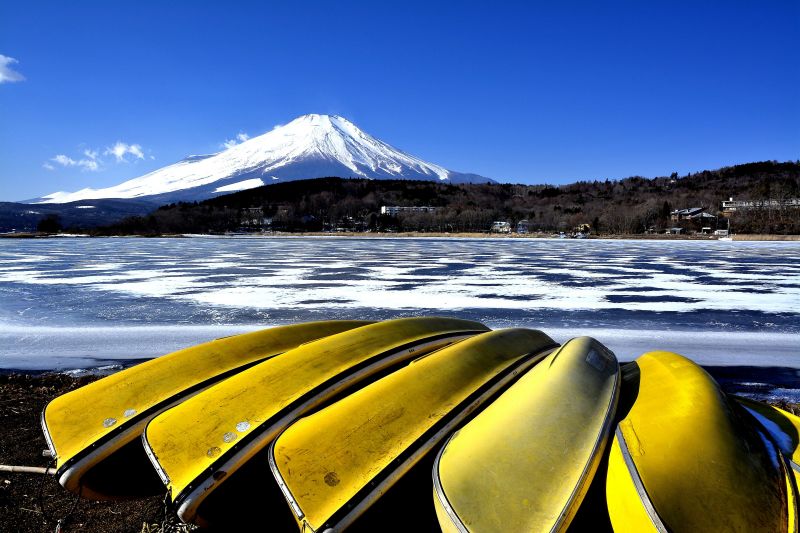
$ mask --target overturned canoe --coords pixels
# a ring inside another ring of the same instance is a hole
[[[764,531],[779,532],[796,531],[794,495],[788,491],[789,475],[778,451],[768,439],[763,438],[742,412],[728,400],[714,380],[701,368],[684,357],[669,352],[650,352],[624,368],[624,385],[632,395],[631,402],[620,402],[620,420],[611,446],[606,483],[608,510],[615,531]]]
[[[444,532],[561,531],[566,529],[580,504],[594,475],[611,431],[617,402],[620,373],[615,355],[594,339],[582,337],[568,342],[525,374],[496,400],[451,437],[441,451],[433,466],[434,500],[438,520]]]
[[[311,415],[296,422],[280,435],[270,448],[270,466],[303,531],[341,531],[361,514],[463,419],[489,399],[519,374],[533,365],[558,345],[539,330],[510,329],[485,333],[430,354]]]
[[[271,328],[215,340],[165,355],[121,371],[58,397],[47,404],[42,413],[41,423],[50,451],[55,458],[59,482],[66,488],[90,499],[111,499],[133,497],[156,493],[163,488],[149,465],[138,438],[147,422],[159,412],[220,380],[301,344],[368,324],[364,321],[324,321]]]
[[[779,448],[792,469],[795,477],[796,483],[800,486],[800,417],[774,406],[769,405],[741,397],[734,398],[756,419],[764,430],[768,433]]]
[[[428,352],[488,330],[478,322],[445,318],[407,318],[376,323],[306,344],[251,368],[157,416],[146,427],[144,435],[145,448],[154,466],[169,489],[181,519],[187,522],[199,522],[198,509],[207,496],[274,438],[276,434],[308,410],[377,373]]]

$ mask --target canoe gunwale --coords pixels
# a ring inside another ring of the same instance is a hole
[[[521,355],[518,359],[470,394],[403,451],[322,524],[317,530],[335,532],[345,529],[368,508],[424,455],[468,416],[502,391],[532,367],[539,363],[559,346],[555,342],[536,351]],[[269,464],[275,478],[295,515],[300,521],[305,516],[280,473],[274,455],[275,445],[280,435],[269,446]],[[318,531],[305,521],[304,525],[310,532]]]
[[[615,437],[617,441],[630,477],[633,483],[642,504],[654,528],[660,533],[668,533],[668,530],[658,514],[647,492],[634,461],[630,453],[625,439],[621,430],[618,425],[615,433]]]
[[[47,426],[45,418],[45,413],[46,409],[50,402],[48,402],[45,406],[40,413],[40,424],[42,428],[44,435],[46,443],[53,461],[55,461],[57,457],[56,449]]]
[[[96,464],[116,449],[114,445],[121,441],[134,440],[135,436],[131,438],[131,434],[142,430],[153,417],[222,380],[279,355],[284,352],[269,354],[264,357],[227,370],[186,388],[138,413],[123,421],[110,431],[88,445],[64,462],[56,471],[59,482],[63,487],[73,490],[71,480],[79,479]],[[48,428],[46,420],[46,411],[54,399],[47,403],[41,412],[40,419],[43,432],[53,458],[57,458],[57,452]]]
[[[798,498],[800,498],[800,488],[797,483],[797,476],[792,471],[793,466],[791,467],[787,464],[787,460],[794,466],[794,462],[784,457],[781,451],[776,443],[772,442],[772,444],[775,449],[786,486],[787,508],[790,526],[794,522],[793,533],[797,533],[798,529],[797,518],[800,511],[798,504]],[[772,439],[767,434],[767,438]]]
[[[303,519],[305,515],[297,502],[288,486],[279,471],[275,458],[274,449],[275,443],[283,433],[282,431],[273,441],[269,446],[268,459],[269,467],[280,489],[291,508],[297,520],[299,521]],[[313,533],[314,530],[309,527]]]
[[[469,533],[467,528],[459,518],[446,495],[442,486],[439,474],[440,461],[444,451],[450,442],[455,436],[453,433],[447,440],[438,452],[433,465],[432,474],[434,493],[439,502],[454,526],[460,533]]]
[[[279,429],[284,428],[305,412],[320,404],[344,387],[382,369],[389,368],[413,357],[414,352],[408,353],[410,348],[418,349],[428,344],[437,344],[444,340],[454,343],[488,331],[464,329],[432,335],[394,347],[368,358],[312,388],[256,427],[253,431],[242,437],[230,448],[207,467],[182,490],[172,497],[172,502],[178,509],[178,516],[186,523],[193,521],[201,504],[212,491],[212,487],[220,484],[244,463],[243,458],[256,453],[277,436]],[[141,437],[147,455],[159,475],[167,486],[170,482],[169,477],[159,463],[157,455],[152,449],[147,439],[147,427]],[[213,478],[213,474],[219,471],[226,472],[225,478],[217,480]]]
[[[621,381],[621,368],[614,355],[614,362],[617,366],[615,381],[603,419],[603,423],[594,443],[588,460],[583,469],[579,478],[564,507],[550,530],[552,532],[561,531],[565,520],[569,515],[577,496],[586,490],[591,480],[589,473],[596,469],[601,459],[601,451],[607,446],[612,430],[615,425],[615,415],[619,400]],[[434,493],[453,524],[461,533],[469,533],[469,530],[460,518],[450,502],[442,485],[439,471],[441,459],[445,450],[450,442],[456,435],[452,434],[438,452],[433,464],[432,473]],[[560,346],[559,351],[564,349],[574,338]],[[601,346],[602,348],[613,356],[613,352]],[[594,341],[590,346],[596,348]],[[527,371],[532,372],[533,368]]]

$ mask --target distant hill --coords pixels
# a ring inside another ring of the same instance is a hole
[[[642,233],[648,230],[660,230],[678,224],[670,219],[671,210],[703,206],[709,214],[719,216],[721,202],[731,197],[740,200],[783,200],[800,197],[800,162],[759,162],[686,175],[654,178],[632,177],[620,180],[584,181],[566,185],[459,184],[424,181],[325,178],[281,183],[250,189],[200,202],[171,204],[161,207],[148,216],[131,218],[102,229],[100,233],[144,233],[224,232],[265,227],[287,231],[316,231],[340,228],[359,229],[469,232],[488,230],[494,221],[502,220],[514,224],[525,219],[532,231],[567,231],[586,223],[599,233]],[[736,232],[800,234],[800,208],[740,211],[731,217]],[[380,215],[380,207],[385,206],[430,206],[438,208],[434,213],[408,213],[395,217]],[[714,227],[721,223],[718,217],[713,222]]]
[[[148,215],[160,204],[143,201],[131,200],[93,200],[91,201],[79,201],[62,204],[31,204],[8,202],[0,202],[0,232],[25,232],[34,231],[40,221],[47,217],[56,217],[62,226],[66,228],[92,228],[117,222],[127,217]]]

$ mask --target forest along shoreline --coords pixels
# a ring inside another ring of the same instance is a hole
[[[71,234],[56,234],[36,232],[8,233],[0,234],[0,239],[80,238],[197,238],[220,237],[277,238],[319,237],[334,238],[459,238],[482,239],[549,239],[560,238],[558,234],[521,234],[475,233],[463,232],[459,233],[439,232],[268,232],[234,233],[184,234],[129,234],[107,235]],[[669,241],[708,241],[719,240],[718,236],[709,235],[626,234],[595,235],[591,234],[581,238],[596,240],[646,240]],[[735,241],[758,241],[789,242],[800,241],[800,235],[760,234],[734,234],[731,239]],[[565,239],[574,238],[565,234]]]
[[[280,182],[204,199],[145,197],[122,199],[89,199],[60,204],[0,203],[0,232],[80,233],[94,236],[246,233],[267,231],[296,233],[323,232],[345,232],[477,234],[490,233],[613,235],[622,236],[657,234],[704,235],[800,235],[800,161],[780,163],[767,161],[726,167],[717,170],[650,178],[636,176],[618,180],[581,181],[564,185],[493,183],[458,184],[411,180],[378,180],[330,177]]]

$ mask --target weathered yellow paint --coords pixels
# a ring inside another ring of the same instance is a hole
[[[439,514],[441,527],[457,523],[470,532],[525,531],[564,531],[570,523],[588,488],[606,445],[615,413],[620,375],[615,355],[595,340],[588,337],[581,337],[568,342],[529,371],[482,412],[450,438],[434,466],[437,506],[449,505],[454,516]]]
[[[155,417],[146,427],[145,440],[163,474],[168,477],[173,500],[180,504],[182,520],[193,521],[198,504],[229,475],[272,440],[275,434],[303,413],[342,389],[384,368],[446,345],[457,339],[488,330],[484,325],[472,321],[444,318],[408,318],[377,323],[306,344],[244,371]],[[367,373],[354,375],[354,366],[371,364]],[[352,381],[341,384],[344,375],[351,375]],[[196,488],[199,483],[207,483],[199,493]],[[322,386],[334,378],[340,383]],[[224,468],[214,476],[211,472]],[[237,445],[246,440],[247,446]]]
[[[293,424],[275,440],[271,452],[272,471],[295,501],[293,506],[303,528],[318,531],[331,527],[338,531],[381,494],[431,446],[445,437],[446,425],[457,421],[466,414],[469,398],[480,403],[487,400],[489,387],[523,369],[538,359],[528,354],[542,354],[557,344],[541,332],[521,329],[509,329],[482,334],[416,360],[412,364]],[[347,509],[352,509],[352,513],[342,516]],[[369,492],[356,496],[363,489]]]
[[[655,525],[643,530],[636,502],[650,500],[656,516],[668,531],[759,531],[788,532],[792,513],[788,508],[790,501],[786,488],[786,475],[781,467],[778,454],[733,407],[715,382],[703,369],[684,357],[669,352],[650,352],[635,360],[639,372],[638,393],[629,412],[619,423],[614,446],[629,451],[632,467],[613,453],[610,460],[606,487],[609,513],[615,531],[655,531]],[[640,478],[646,494],[624,489],[626,475]]]
[[[86,454],[87,448],[114,435],[115,441],[103,450],[86,458],[89,463],[98,461],[140,436],[140,431],[127,431],[143,423],[192,388],[213,380],[220,375],[257,361],[271,357],[306,342],[368,324],[364,321],[326,321],[271,328],[216,340],[174,352],[123,370],[54,399],[44,409],[42,420],[44,428],[57,459],[56,467],[60,469],[78,454]],[[65,486],[76,491],[81,479],[67,479]],[[119,472],[120,478],[124,478],[124,472]]]

